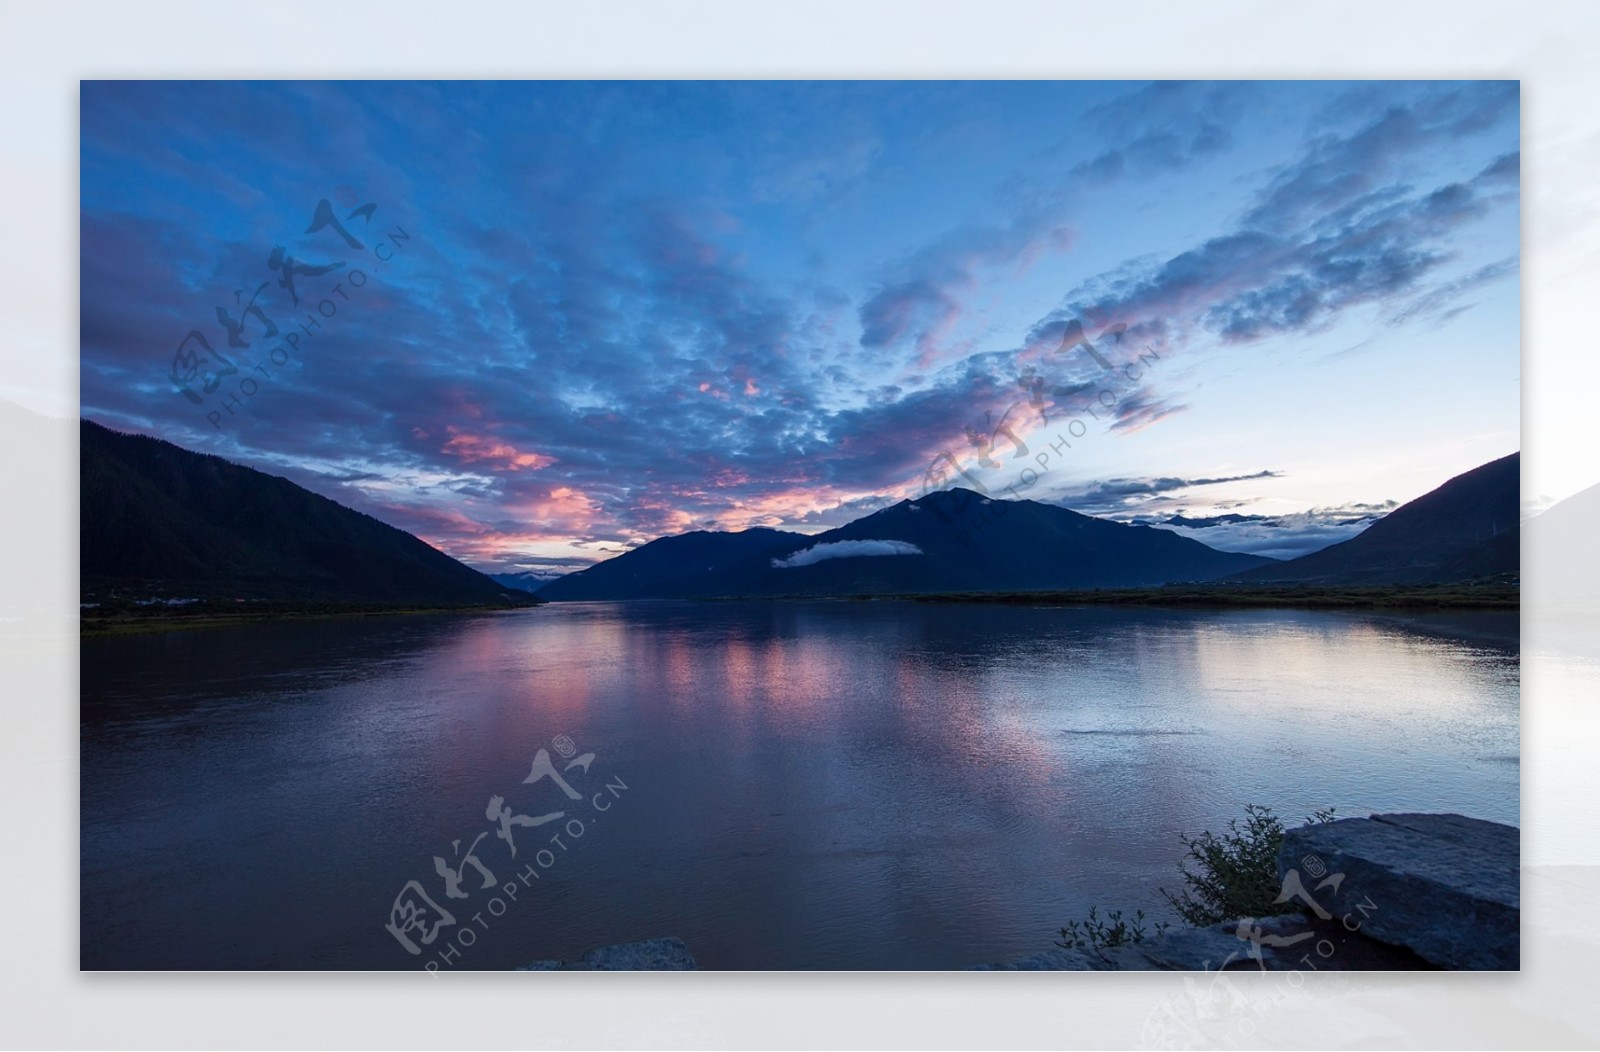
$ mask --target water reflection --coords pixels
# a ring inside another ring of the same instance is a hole
[[[536,749],[567,733],[631,788],[526,901],[482,937],[461,966],[494,968],[662,933],[683,936],[706,967],[952,967],[1035,952],[1090,903],[1154,907],[1179,851],[1175,833],[1217,827],[1249,802],[1269,802],[1291,817],[1328,804],[1344,810],[1451,810],[1507,822],[1518,819],[1516,619],[1499,615],[1417,618],[1278,611],[1208,612],[822,602],[581,604],[473,618],[405,618],[263,626],[86,641],[83,650],[83,960],[86,967],[415,967],[381,925],[404,881],[432,879],[431,857],[482,831],[484,801],[518,786]],[[486,846],[490,868],[513,870]]]

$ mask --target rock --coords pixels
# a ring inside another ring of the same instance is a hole
[[[1279,857],[1279,874],[1288,891],[1297,883],[1318,906],[1346,928],[1355,928],[1363,936],[1407,949],[1435,967],[1460,970],[1516,970],[1520,964],[1520,832],[1515,828],[1453,814],[1391,814],[1309,825],[1286,831]],[[1302,895],[1293,897],[1308,912],[1315,912]]]
[[[1005,963],[977,965],[967,969],[977,971],[989,970],[1006,971],[1040,971],[1063,970],[1075,971],[1096,970],[1096,966],[1083,953],[1056,948],[1019,960]]]
[[[584,954],[583,961],[596,970],[655,970],[674,971],[697,970],[697,964],[682,939],[668,937],[603,947]]]
[[[1104,951],[1096,967],[1109,970],[1166,970],[1211,971],[1243,969],[1264,970],[1288,970],[1295,966],[1275,948],[1277,939],[1290,938],[1305,926],[1305,919],[1297,915],[1291,918],[1270,917],[1258,920],[1235,921],[1199,928],[1172,926],[1161,935],[1148,937],[1140,942]]]
[[[1316,970],[1515,970],[1520,962],[1520,832],[1515,828],[1452,814],[1392,814],[1309,825],[1286,832],[1277,864],[1287,912],[1276,916],[1237,919],[1201,928],[1173,927],[1139,942],[1101,951],[1052,950],[1008,964],[978,966],[975,970]]]
[[[626,970],[681,971],[697,970],[697,964],[682,939],[674,937],[666,937],[601,947],[587,952],[577,961],[540,960],[515,969],[521,971],[574,970]]]
[[[1170,928],[1161,936],[1146,940],[1127,948],[1121,967],[1125,969],[1137,968],[1136,959],[1142,957],[1147,963],[1143,967],[1148,969],[1171,970],[1215,971],[1242,968],[1278,968],[1276,951],[1269,944],[1260,946],[1260,961],[1252,957],[1253,943],[1239,934],[1237,923],[1199,928]]]
[[[1270,942],[1261,947],[1261,961],[1252,956],[1253,944],[1234,921],[1221,925],[1202,928],[1172,927],[1162,935],[1148,937],[1139,942],[1097,951],[1053,949],[1014,962],[976,966],[968,970],[1180,970],[1211,971],[1243,968],[1285,970],[1294,966],[1279,959]],[[1256,938],[1277,935],[1283,930],[1278,925],[1287,921],[1297,931],[1306,927],[1306,919],[1298,915],[1285,918],[1269,918],[1254,922]]]

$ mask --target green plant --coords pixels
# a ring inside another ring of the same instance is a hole
[[[1229,820],[1226,834],[1216,835],[1207,830],[1196,837],[1179,836],[1187,852],[1178,866],[1186,886],[1177,896],[1163,888],[1162,893],[1184,922],[1192,926],[1204,926],[1239,917],[1263,917],[1296,911],[1296,904],[1275,902],[1280,893],[1277,859],[1284,835],[1283,825],[1268,806],[1248,804],[1242,827],[1237,819]],[[1305,820],[1312,825],[1335,820],[1333,808],[1316,810]]]
[[[1110,911],[1104,921],[1098,917],[1097,907],[1091,907],[1087,919],[1082,922],[1068,922],[1067,926],[1059,930],[1060,938],[1055,944],[1063,949],[1093,952],[1104,959],[1104,951],[1121,946],[1143,942],[1151,934],[1159,937],[1170,926],[1165,922],[1155,922],[1152,933],[1147,933],[1144,925],[1145,915],[1142,910],[1136,911],[1131,921],[1126,921],[1121,910]]]
[[[1200,927],[1242,917],[1263,917],[1296,911],[1296,904],[1274,902],[1280,893],[1277,860],[1284,832],[1281,822],[1266,805],[1246,805],[1243,829],[1237,819],[1229,820],[1227,833],[1219,836],[1207,831],[1194,838],[1179,836],[1187,851],[1178,868],[1187,886],[1178,896],[1162,888],[1162,893],[1187,925]],[[1147,934],[1143,910],[1136,911],[1131,920],[1125,920],[1123,911],[1110,911],[1102,921],[1095,906],[1090,908],[1087,920],[1061,927],[1056,945],[1069,950],[1088,951],[1105,958],[1104,951],[1164,934],[1170,924],[1156,921]],[[1308,824],[1323,824],[1337,819],[1333,808],[1315,810],[1305,819]]]
[[[1233,917],[1274,915],[1294,907],[1272,901],[1278,896],[1277,857],[1283,834],[1282,823],[1267,806],[1248,804],[1242,828],[1238,819],[1229,819],[1226,833],[1219,835],[1206,831],[1195,837],[1179,834],[1186,852],[1178,867],[1186,888],[1176,895],[1162,888],[1162,893],[1183,920],[1191,926],[1207,926]]]

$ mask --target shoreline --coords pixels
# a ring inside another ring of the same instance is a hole
[[[547,604],[541,601],[528,603],[438,606],[355,604],[252,603],[253,609],[238,611],[217,608],[220,604],[189,613],[176,613],[170,608],[148,614],[123,612],[112,616],[93,616],[84,611],[79,612],[79,637],[125,635],[235,626],[243,624],[326,619],[425,615],[430,614],[477,614],[536,608]]]
[[[435,614],[477,614],[588,602],[627,603],[674,602],[908,602],[934,604],[982,604],[1036,606],[1101,606],[1190,609],[1281,609],[1403,611],[1521,611],[1520,587],[1513,585],[1420,585],[1334,588],[1299,587],[1243,589],[1209,588],[1205,586],[1076,590],[745,596],[735,595],[586,600],[540,600],[530,594],[530,601],[506,604],[456,605],[317,604],[255,600],[241,605],[211,601],[186,606],[183,613],[169,607],[147,613],[125,608],[111,616],[79,610],[79,636],[125,635],[295,620]]]
[[[984,602],[1017,604],[1068,605],[1171,606],[1177,607],[1343,609],[1520,610],[1520,589],[1515,586],[1431,586],[1421,585],[1333,588],[1218,590],[1201,587],[1176,591],[1165,589],[1131,589],[1052,592],[948,593],[898,597],[927,602]]]
[[[800,601],[966,603],[1047,606],[1059,605],[1196,608],[1259,608],[1359,610],[1484,610],[1521,611],[1520,587],[1516,585],[1434,585],[1342,587],[1304,587],[1225,589],[1197,585],[1133,589],[1110,589],[909,593],[683,597],[680,601],[737,602]],[[588,602],[639,602],[672,600],[621,599]]]

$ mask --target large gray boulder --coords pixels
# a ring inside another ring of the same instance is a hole
[[[1454,814],[1388,814],[1304,826],[1286,831],[1277,863],[1286,890],[1298,885],[1306,894],[1290,898],[1308,912],[1315,912],[1307,898],[1346,929],[1375,940],[1408,949],[1430,964],[1455,970],[1514,970],[1520,967],[1520,834],[1516,828]]]

